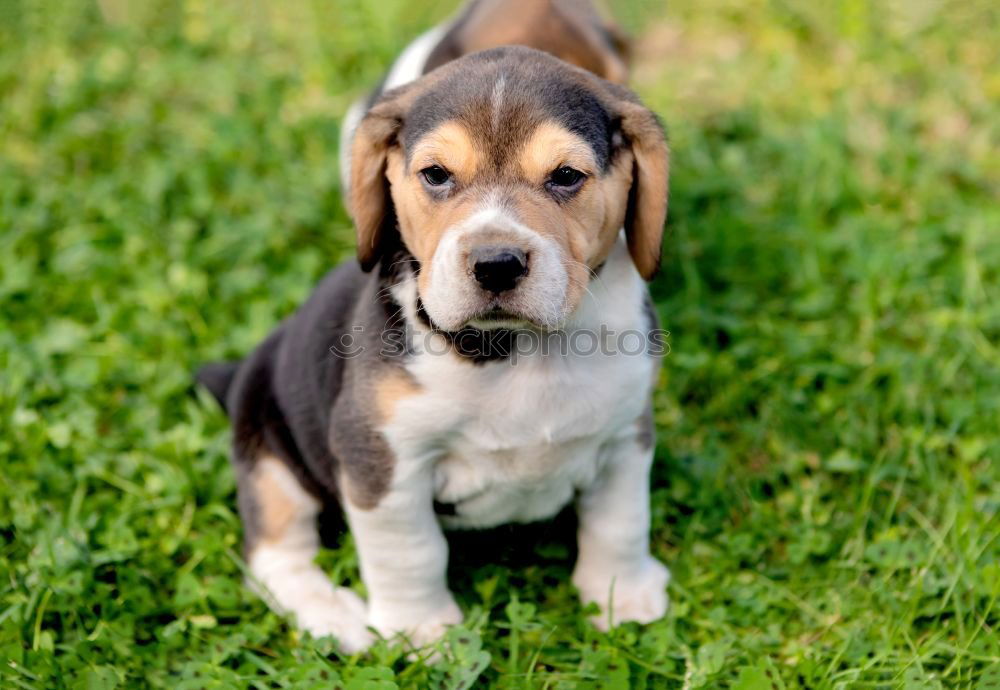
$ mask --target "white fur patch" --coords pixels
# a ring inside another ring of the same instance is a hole
[[[352,145],[355,132],[366,112],[366,99],[360,99],[352,104],[342,121],[340,135],[339,166],[342,195],[344,199],[349,198],[351,167]]]
[[[431,481],[426,467],[408,463],[394,470],[392,488],[373,509],[361,509],[346,501],[344,507],[357,546],[362,576],[369,594],[369,622],[383,637],[390,638],[399,634],[415,646],[422,646],[439,638],[447,626],[461,622],[462,615],[447,587],[445,576],[448,548],[433,511]]]
[[[582,494],[578,502],[578,559],[572,578],[584,602],[594,602],[600,606],[602,613],[592,617],[592,622],[603,631],[628,620],[645,623],[662,618],[668,607],[666,587],[669,580],[669,570],[649,554],[649,473],[654,451],[630,440],[618,448],[617,464],[605,471],[601,477]]]
[[[441,25],[428,30],[416,39],[404,50],[393,64],[386,78],[383,89],[385,91],[404,85],[419,78],[423,73],[428,58],[448,29],[450,25]]]

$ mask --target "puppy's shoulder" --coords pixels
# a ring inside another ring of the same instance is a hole
[[[356,261],[349,260],[327,273],[304,303],[283,327],[282,343],[276,354],[275,385],[279,398],[287,401],[288,407],[299,407],[308,401],[309,405],[328,409],[339,393],[344,369],[357,355],[363,339],[384,326],[385,317],[376,300],[379,290],[377,272],[365,273]]]

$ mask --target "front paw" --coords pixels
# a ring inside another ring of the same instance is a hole
[[[578,565],[571,579],[579,591],[581,600],[585,603],[597,603],[602,612],[590,618],[595,627],[605,632],[623,622],[633,621],[645,624],[662,618],[668,609],[669,599],[666,590],[670,575],[666,566],[650,556],[637,568],[625,573],[613,573],[599,566],[593,567]]]
[[[429,607],[422,603],[381,605],[371,608],[369,623],[384,639],[402,638],[415,648],[419,648],[430,645],[442,638],[449,626],[461,623],[463,619],[463,614],[449,593],[442,601],[433,606]]]
[[[333,636],[337,641],[341,650],[347,654],[355,654],[367,650],[374,641],[374,637],[366,625],[366,613],[364,601],[350,590],[345,588],[337,588],[328,594],[322,594],[312,597],[295,614],[298,627],[308,632],[315,637]]]

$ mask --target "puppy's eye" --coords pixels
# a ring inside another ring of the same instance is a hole
[[[442,186],[448,183],[451,179],[451,174],[446,170],[440,166],[435,165],[422,169],[420,172],[427,184],[436,187]]]
[[[584,173],[568,166],[562,166],[551,173],[548,183],[551,187],[556,188],[562,191],[569,191],[577,187],[581,184],[585,177]]]

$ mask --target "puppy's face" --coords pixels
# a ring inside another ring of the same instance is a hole
[[[625,152],[612,163],[602,162],[591,143],[545,112],[535,112],[527,122],[518,122],[516,114],[497,103],[469,104],[481,110],[472,117],[450,118],[411,135],[413,144],[390,151],[387,172],[402,239],[421,267],[418,277],[418,291],[430,319],[444,330],[456,330],[468,324],[481,328],[521,325],[525,322],[554,328],[576,308],[592,270],[605,259],[623,222],[631,180],[632,156]],[[494,101],[504,99],[499,87]],[[499,147],[488,139],[497,136]],[[496,114],[495,129],[489,120]]]
[[[418,293],[431,321],[441,329],[512,327],[528,324],[555,329],[577,308],[593,272],[607,257],[621,228],[626,225],[631,252],[641,273],[648,278],[656,269],[666,205],[667,152],[663,136],[653,117],[625,91],[544,54],[521,48],[504,48],[459,59],[399,92],[389,92],[360,125],[353,150],[352,208],[359,230],[359,258],[371,267],[398,240],[418,262]]]

